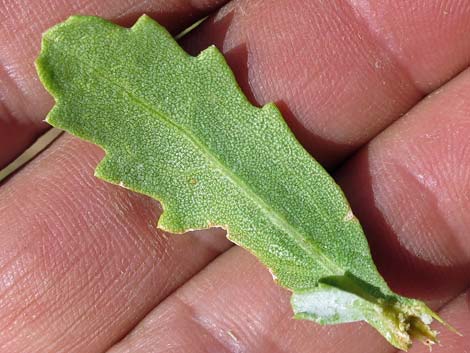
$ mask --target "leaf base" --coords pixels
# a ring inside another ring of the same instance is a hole
[[[359,294],[357,283],[353,287],[354,291],[349,291],[329,283],[322,282],[312,290],[295,291],[292,296],[291,301],[295,314],[295,318],[311,320],[321,324],[333,324],[360,321],[366,321],[376,329],[387,341],[400,350],[406,351],[411,347],[413,340],[418,340],[429,346],[437,343],[437,331],[432,330],[429,325],[435,319],[455,332],[455,330],[448,325],[422,301],[402,297],[397,295],[380,298],[372,297],[368,291]]]

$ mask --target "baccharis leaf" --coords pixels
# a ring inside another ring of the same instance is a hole
[[[427,326],[437,315],[422,302],[397,295],[390,290],[373,263],[366,239],[342,192],[329,175],[297,142],[274,103],[260,108],[251,105],[239,88],[233,75],[220,52],[213,45],[194,57],[184,52],[165,29],[147,16],[142,16],[131,29],[124,28],[96,17],[75,16],[45,32],[37,67],[41,82],[55,98],[56,104],[47,117],[49,123],[102,147],[107,153],[95,171],[98,177],[154,198],[162,203],[164,211],[158,222],[160,228],[175,233],[218,226],[226,229],[230,240],[252,252],[271,270],[278,283],[292,291],[292,304],[296,317],[327,324],[364,320],[373,326],[395,347],[406,350],[415,336],[429,344],[436,341],[436,333]]]

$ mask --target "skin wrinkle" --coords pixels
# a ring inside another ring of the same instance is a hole
[[[11,110],[20,110],[21,116],[13,115],[19,119],[26,119],[26,121],[39,123],[38,119],[31,118],[35,115],[38,106],[29,106],[24,104],[24,102],[32,99],[36,93],[31,88],[32,85],[39,85],[38,79],[32,75],[23,75],[25,69],[20,65],[25,61],[20,59],[26,55],[24,49],[29,50],[32,48],[38,48],[38,43],[34,36],[26,35],[20,25],[17,30],[12,31],[12,23],[13,19],[19,19],[21,24],[26,18],[29,23],[26,31],[34,32],[39,29],[35,28],[36,23],[41,23],[41,18],[37,21],[31,21],[31,17],[36,18],[36,14],[28,10],[29,6],[22,7],[21,5],[17,8],[12,6],[7,13],[3,17],[6,21],[0,21],[0,28],[4,33],[6,46],[4,46],[0,52],[0,62],[5,71],[9,73],[9,89],[18,92],[13,96],[18,100],[15,109],[11,108]],[[51,97],[45,95],[44,102],[38,104],[41,111],[45,111],[45,107],[50,105],[52,101]],[[10,34],[14,38],[8,38]],[[32,68],[32,62],[28,66]],[[14,59],[9,59],[10,55]]]
[[[464,252],[458,244],[459,242],[454,237],[447,239],[445,249],[452,249],[442,253],[443,246],[439,246],[439,239],[437,239],[431,234],[426,234],[429,227],[423,214],[429,215],[434,213],[435,219],[441,219],[446,234],[452,234],[452,228],[445,220],[440,209],[438,199],[432,198],[436,193],[424,186],[414,174],[407,169],[397,164],[397,170],[402,180],[407,180],[407,184],[411,184],[417,189],[421,189],[420,200],[422,205],[429,206],[428,212],[423,208],[422,217],[417,217],[404,211],[400,218],[401,229],[397,229],[396,234],[406,234],[407,225],[413,226],[422,223],[420,229],[424,230],[423,236],[418,239],[408,237],[404,237],[402,244],[410,251],[412,251],[429,262],[441,265],[449,265],[453,263],[456,258],[463,259],[466,257]],[[399,203],[397,202],[395,209],[399,210]],[[390,222],[393,229],[396,222]],[[374,183],[379,187],[379,182]],[[426,246],[422,245],[425,240]],[[379,191],[377,194],[381,194]]]
[[[452,216],[448,214],[448,208],[446,205],[446,201],[458,199],[458,194],[450,195],[452,186],[448,184],[444,185],[440,182],[442,178],[429,177],[427,180],[432,179],[430,182],[423,179],[422,174],[416,175],[411,168],[410,176],[411,174],[419,185],[420,184],[424,190],[431,194],[438,196],[436,197],[435,208],[437,216],[443,219],[452,219]],[[444,254],[443,262],[452,263],[457,258],[465,258],[464,253],[465,248],[462,243],[463,239],[453,236],[453,245],[452,249],[456,251],[452,253]],[[438,244],[439,239],[429,238],[430,242],[435,244],[434,248],[435,252],[430,255],[430,259],[438,259],[442,256]],[[446,173],[446,169],[437,170],[431,166],[431,171],[428,175],[442,175],[442,173]],[[455,235],[458,231],[452,222],[447,222],[450,234]],[[455,153],[452,152],[447,155],[451,156]],[[454,170],[454,168],[450,168],[447,170]],[[444,177],[444,183],[447,178]],[[418,249],[420,247],[414,247]]]
[[[230,336],[226,334],[221,335],[222,328],[217,328],[217,320],[215,322],[208,317],[201,316],[196,314],[192,304],[177,294],[176,293],[173,300],[174,300],[186,308],[188,309],[184,311],[190,313],[190,320],[198,326],[203,331],[209,334],[230,352],[242,352],[248,349],[254,349],[254,347],[249,347],[245,344],[240,347],[241,342],[234,343]],[[257,330],[253,329],[254,325],[251,317],[247,317],[241,326],[234,322],[232,322],[232,329],[234,332],[248,334],[253,331],[253,336]],[[269,352],[278,352],[278,349],[269,344]],[[226,315],[230,318],[230,312]],[[266,348],[265,343],[262,347]],[[256,325],[259,326],[259,321]]]
[[[18,271],[15,271],[14,275],[9,276],[9,280],[14,283],[8,287],[11,289],[15,287],[15,286],[18,287],[20,281],[24,282],[28,282],[27,281],[31,276],[32,271],[30,270],[26,270],[25,272],[22,265],[21,271],[18,275]],[[6,310],[9,309],[10,303],[8,299],[11,295],[9,291],[5,291],[7,292],[1,294],[0,297],[2,300],[0,303],[6,303],[2,305],[1,306],[2,310]],[[22,293],[25,300],[25,301],[29,298]],[[24,257],[23,255],[22,260],[23,260],[22,264],[23,266],[24,261]],[[4,326],[5,327],[10,328],[9,324]],[[3,318],[6,319],[6,315],[4,315]],[[33,267],[31,266],[31,268],[35,268]]]
[[[174,297],[175,302],[176,300],[175,306],[179,306],[184,308],[183,311],[191,313],[190,317],[191,317],[190,321],[198,326],[198,330],[205,332],[199,335],[208,334],[212,339],[212,340],[217,342],[223,346],[221,347],[227,348],[215,335],[203,325],[201,321],[195,319],[193,312],[188,304],[182,299],[177,296],[172,296],[172,301]],[[141,339],[135,330],[133,330],[118,343],[119,348],[120,347],[124,346],[127,342]],[[155,319],[159,322],[168,318],[164,315]],[[149,326],[153,323],[152,322],[148,323],[144,319],[140,325]],[[173,348],[182,348],[179,343],[178,346]],[[114,351],[114,348],[111,348],[109,352]],[[165,305],[165,301],[163,301],[161,305]],[[126,349],[126,353],[132,351]],[[225,350],[228,352],[233,352],[230,350]],[[194,332],[194,328],[190,331]],[[132,350],[134,353],[135,349]]]
[[[144,1],[136,2],[130,6],[116,17],[116,21],[118,21],[118,23],[121,18],[124,18],[131,14],[136,10],[138,9],[143,5],[145,8],[149,2],[148,0],[142,0]],[[126,3],[130,3],[130,1],[129,1]],[[93,12],[98,12],[96,11],[95,11]]]
[[[20,330],[25,327],[29,326],[33,323],[38,321],[41,317],[41,315],[36,315],[32,316],[24,315],[27,308],[29,308],[34,305],[35,307],[39,306],[37,301],[33,298],[28,298],[27,302],[24,307],[19,313],[15,313],[15,317],[11,319],[11,324],[4,326],[7,328],[4,332]],[[11,342],[17,341],[20,337],[12,335],[5,335],[6,338],[2,338],[2,346],[5,347],[9,346]],[[48,307],[44,307],[45,311]]]
[[[459,142],[458,139],[459,134],[465,133],[465,132],[462,126],[449,126],[444,133],[452,137],[453,137],[447,146],[448,153],[451,158],[448,164],[442,171],[446,174],[455,169],[454,166],[458,166],[462,161],[470,159],[470,145],[466,145]],[[461,168],[456,170],[460,180],[464,180],[468,191],[470,184],[470,170],[463,168]],[[446,184],[446,190],[449,191],[447,196],[450,201],[456,196],[462,195],[460,190],[457,189],[457,183]],[[463,112],[460,114],[470,115],[470,111],[468,112]],[[465,196],[467,202],[469,198],[469,193],[463,196]],[[468,123],[470,126],[470,119]]]
[[[6,69],[5,65],[1,61],[1,53],[0,55],[0,124],[2,132],[0,132],[0,169],[6,165],[6,163],[12,160],[15,155],[11,153],[10,149],[31,143],[36,136],[35,129],[37,124],[30,126],[31,122],[29,120],[22,118],[24,115],[24,110],[20,98],[22,96],[18,87],[14,84],[14,80],[11,75],[11,71]],[[20,129],[24,135],[17,137],[11,132]]]
[[[78,316],[76,316],[76,320],[66,327],[61,333],[61,337],[70,337],[69,334],[75,332],[75,329],[81,320],[81,319],[86,318],[89,313],[88,311],[85,311]],[[105,307],[101,305],[105,299],[105,294],[113,290],[111,285],[104,290],[100,292],[98,296],[95,297],[95,306],[100,307]],[[132,290],[129,291],[128,284],[126,286],[120,287],[118,291],[113,294],[120,296],[124,293],[133,293],[134,291],[138,292],[135,287],[132,287]],[[118,312],[114,312],[114,321],[116,321],[122,316],[125,311],[123,307]],[[68,345],[70,350],[76,347],[81,343],[78,337],[75,344]],[[109,346],[119,341],[121,337],[116,337],[114,342],[108,342]],[[150,274],[148,271],[141,280],[144,281]],[[145,262],[141,262],[137,270],[144,267]],[[115,282],[118,276],[113,277],[115,278],[111,278],[110,283]],[[40,348],[45,348],[50,345],[46,342],[47,346],[42,347]],[[125,335],[125,332],[122,332],[121,336]],[[139,294],[136,293],[135,296]],[[99,327],[96,328],[99,330]],[[93,310],[93,308],[90,309]],[[90,337],[87,338],[90,339]]]
[[[369,33],[376,38],[378,44],[391,55],[397,59],[399,58],[395,49],[398,46],[393,42],[393,38],[390,33],[389,35],[383,33],[379,30],[381,26],[376,20],[369,0],[348,0],[344,2],[351,7],[352,12],[356,15],[358,19],[364,23],[369,30]]]
[[[138,288],[130,284],[126,284],[126,286],[120,288],[118,292],[114,294],[118,296],[122,296],[122,293],[134,293],[132,297],[140,296],[140,292]],[[137,273],[142,272],[144,273],[144,275],[140,282],[145,282],[152,272],[148,270],[146,271],[141,271],[141,268],[145,268],[149,266],[148,262],[148,258],[147,261],[139,261],[139,267],[133,271]],[[74,332],[76,325],[80,322],[80,318],[84,318],[89,312],[84,312],[76,319],[74,323],[67,328],[62,334],[62,336],[66,337],[68,333]],[[98,296],[96,296],[94,301],[96,306],[100,307],[100,302],[104,301],[105,294],[109,292],[113,286],[111,285],[107,285],[105,290],[100,292]],[[110,284],[111,284],[117,281],[119,277],[119,274],[113,277],[109,280]],[[78,337],[75,345],[69,346],[69,349],[72,349],[81,343]],[[124,308],[120,309],[121,315],[120,315],[112,320],[116,321],[120,319],[118,318],[125,312]],[[109,266],[103,267],[103,271],[107,267],[115,267],[115,263],[108,262]],[[108,278],[109,276],[104,272],[103,278]],[[121,338],[116,338],[116,343]],[[109,345],[111,346],[114,342],[110,342]],[[154,268],[154,264],[151,264],[150,266]],[[89,340],[92,338],[88,336],[87,339]],[[132,289],[127,287],[132,286]],[[99,326],[96,331],[96,333],[99,329]],[[163,287],[162,291],[165,289]],[[127,268],[126,266],[123,268]]]
[[[228,336],[226,333],[217,328],[217,325],[213,323],[209,320],[203,317],[198,317],[193,315],[190,319],[199,327],[202,331],[211,335],[221,346],[225,347],[228,352],[238,353],[244,351],[240,347],[239,342],[233,342],[233,339],[230,339],[230,335],[228,338],[231,340],[224,339],[223,335],[224,336]]]
[[[18,283],[18,279],[22,280],[24,278],[28,275],[30,271],[28,271],[26,272],[18,278],[16,278]],[[25,249],[26,248],[22,247],[20,253],[21,256],[22,254],[21,260],[24,260],[24,253]],[[33,244],[29,243],[26,249],[33,247]],[[38,268],[35,266],[26,266],[29,267],[32,269]],[[22,281],[24,282],[31,283],[31,280],[27,280],[29,281]],[[35,261],[34,259],[31,261]],[[16,275],[15,277],[17,277]],[[16,284],[18,285],[20,284]],[[22,293],[21,291],[20,293]]]
[[[452,16],[470,13],[470,7],[468,1],[437,1],[431,2],[421,1],[385,2],[370,0],[347,0],[360,16],[365,17],[371,29],[378,37],[383,38],[389,49],[400,63],[408,61],[409,65],[404,64],[405,67],[414,68],[409,70],[410,76],[418,87],[425,92],[431,91],[451,79],[468,66],[470,58],[468,54],[454,61],[453,51],[449,53],[449,49],[455,50],[457,48],[461,51],[469,50],[464,43],[447,48],[449,41],[440,43],[444,48],[440,50],[434,45],[423,48],[423,53],[419,56],[410,49],[410,45],[415,38],[419,41],[425,39],[432,40],[438,33],[444,37],[450,33],[459,35],[458,40],[466,39],[467,31],[460,21],[456,21]],[[442,68],[447,73],[442,77],[437,77],[429,63],[434,63],[435,59],[447,54],[447,63],[451,63],[454,67]],[[395,26],[395,18],[387,15],[390,9],[399,14],[401,20],[408,24],[411,28]],[[431,26],[427,21],[428,17],[434,19]],[[423,12],[429,14],[426,18],[420,16]],[[456,27],[452,22],[458,24]],[[421,30],[426,27],[426,31]]]
[[[230,349],[231,347],[226,345],[225,341],[222,340],[213,333],[212,330],[208,329],[206,325],[195,317],[194,313],[194,309],[178,297],[175,297],[176,304],[175,302],[176,307],[182,308],[183,312],[187,312],[189,315],[191,324],[196,325],[196,328],[192,327],[192,330],[197,330],[197,335],[206,335],[210,337],[212,342],[206,346],[204,351],[208,350],[213,351],[211,350],[217,351],[219,350],[214,350],[213,341],[223,350],[220,351],[225,352],[232,353],[234,352]],[[178,343],[177,349],[181,349],[181,347]]]
[[[465,159],[459,158],[460,154],[455,152],[460,151],[465,134],[462,124],[469,125],[460,117],[459,120],[451,121],[439,128],[434,128],[428,132],[424,132],[416,139],[415,143],[410,144],[403,139],[406,133],[388,138],[394,147],[399,145],[401,149],[406,148],[407,157],[400,160],[394,157],[394,148],[386,153],[387,157],[383,158],[382,167],[376,167],[380,172],[375,174],[381,175],[385,169],[387,177],[396,174],[400,176],[395,182],[401,183],[405,180],[414,179],[414,184],[423,190],[421,198],[427,193],[431,195],[436,195],[434,205],[436,212],[437,218],[448,219],[452,222],[447,225],[449,235],[454,235],[467,229],[465,223],[454,217],[447,203],[451,200],[458,201],[465,185],[469,183],[467,178],[455,178],[455,172],[462,171],[465,175],[469,172],[464,168],[459,167]],[[455,245],[450,248],[459,253],[447,253],[443,259],[447,258],[447,262],[454,263],[456,259],[464,259],[462,239],[453,236]],[[380,190],[389,190],[387,194],[393,194],[396,187],[390,183],[385,183],[380,179],[374,183],[378,189],[377,195],[381,195]],[[463,117],[467,114],[461,112],[461,108],[454,105],[451,112],[444,111],[438,114]],[[411,119],[409,124],[406,118],[400,122],[401,130],[407,132],[408,126],[412,126]],[[403,226],[402,218],[409,218],[409,213],[398,217],[394,216],[390,221],[392,225],[396,219]],[[410,244],[406,247],[419,250],[421,242]],[[434,255],[428,254],[428,260],[443,258],[436,253]],[[430,157],[444,155],[449,157],[443,160]],[[417,227],[426,231],[428,221],[424,219],[424,227]],[[384,195],[382,203],[387,204],[390,199]],[[433,244],[440,238],[429,238]],[[395,214],[401,210],[397,203]],[[422,160],[415,156],[429,156]],[[424,106],[430,103],[430,99],[423,102]],[[454,189],[460,184],[460,190]],[[397,234],[402,234],[401,230],[397,230]],[[398,166],[402,172],[397,173]],[[455,97],[452,90],[450,96]],[[439,143],[439,138],[444,141]],[[415,113],[420,114],[418,109]],[[457,110],[458,114],[453,113]]]
[[[124,234],[130,235],[130,230],[125,227],[125,211],[130,209],[134,199],[142,199],[141,196],[132,195],[131,197],[126,199],[118,198],[112,199],[111,203],[105,202],[106,198],[100,188],[98,187],[99,195],[98,199],[100,203],[96,205],[100,210],[104,210],[105,208],[110,206],[116,210],[117,213],[110,213],[112,218],[108,218],[101,216],[96,216],[101,224],[108,224],[113,228],[115,228],[115,232],[120,232]],[[88,227],[90,224],[90,230],[96,226],[95,222],[90,223],[85,220],[77,226],[77,231],[84,227]],[[132,236],[124,237],[126,239],[137,245],[138,241],[142,240],[140,235],[136,237]],[[149,212],[149,219],[154,217],[153,212]],[[89,180],[86,178],[78,178],[77,182],[84,180]],[[75,158],[75,155],[68,155],[71,159]],[[125,245],[122,245],[122,250],[124,250]],[[72,173],[76,175],[81,173]],[[90,188],[92,185],[86,185]],[[73,193],[69,193],[67,194],[73,195]],[[90,234],[94,234],[91,230]],[[76,193],[73,198],[76,198]],[[116,214],[119,213],[120,217]],[[85,191],[87,188],[84,188]]]
[[[350,6],[351,12],[355,17],[357,21],[363,24],[367,36],[375,45],[378,49],[382,51],[385,55],[402,74],[407,86],[416,93],[414,103],[410,103],[407,108],[404,108],[397,118],[409,110],[425,95],[426,91],[419,87],[414,80],[412,74],[404,61],[399,58],[389,41],[392,40],[377,31],[378,24],[374,23],[372,15],[367,16],[367,11],[364,11],[358,4],[359,2],[363,4],[367,3],[370,0],[347,0],[343,2]],[[374,65],[377,70],[380,70],[385,63],[380,61],[375,61]],[[376,134],[377,135],[384,130],[397,119],[394,119],[380,129]]]
[[[61,267],[61,271],[56,272],[55,277],[55,281],[51,283],[44,287],[40,293],[35,293],[35,296],[19,311],[14,313],[16,318],[14,322],[18,322],[17,318],[22,316],[30,307],[34,305],[38,305],[44,297],[46,295],[58,285],[61,281],[64,278],[71,272],[74,267],[83,267],[81,262],[85,257],[77,255],[73,257],[78,260],[69,262],[70,267],[64,267],[62,261]],[[44,312],[48,311],[49,309],[54,307],[58,303],[54,302],[50,303],[45,301],[42,307]],[[42,317],[42,312],[38,312],[36,316],[38,317]],[[30,322],[24,322],[24,325],[28,324]],[[63,310],[67,310],[71,307],[68,307]],[[31,267],[36,269],[36,266]],[[36,318],[33,318],[32,322]]]
[[[1,261],[3,262],[0,267],[0,272],[2,275],[2,284],[0,294],[0,299],[4,299],[3,296],[4,295],[3,291],[7,292],[9,289],[15,285],[15,278],[14,274],[24,271],[18,271],[16,266],[15,266],[19,259],[21,259],[23,249],[20,251],[16,251],[16,253],[5,261]],[[16,276],[16,280],[19,278]],[[4,274],[7,273],[7,275]]]
[[[16,120],[21,123],[21,117],[24,116],[23,105],[19,104],[20,100],[19,98],[22,94],[19,86],[15,84],[15,80],[12,75],[12,70],[7,69],[6,65],[0,61],[0,82],[2,89],[0,92],[0,111],[1,113],[0,118],[6,122],[4,123],[12,123]],[[14,101],[16,106],[14,111],[10,101]],[[4,93],[9,92],[11,93]]]
[[[357,12],[352,6],[346,13],[353,15],[347,18],[338,17],[339,22],[344,20],[345,24],[350,23],[351,17],[355,19],[361,30],[357,35],[361,41],[367,40],[367,42],[378,52],[372,53],[365,50],[363,54],[357,47],[355,54],[362,55],[365,61],[375,60],[374,66],[377,70],[377,63],[381,63],[381,65],[393,66],[395,72],[400,72],[400,79],[407,83],[404,86],[416,95],[416,101],[423,94],[413,85],[408,73],[404,66],[399,64],[391,52],[387,50],[387,47],[382,45],[382,41],[378,38],[374,36],[369,27],[369,23],[361,16]],[[374,135],[379,133],[396,119],[392,119],[385,125],[381,124],[375,132]],[[344,82],[345,84],[341,85],[347,94],[346,88],[348,82]],[[354,119],[351,122],[351,127],[353,127]],[[369,112],[373,107],[368,107]],[[388,84],[384,80],[383,85]],[[348,4],[348,2],[344,2],[344,4]],[[403,111],[407,110],[405,107]],[[361,146],[357,146],[358,149]],[[399,117],[400,113],[397,114]]]
[[[283,293],[281,302],[283,305],[278,312],[283,313],[274,320],[271,319],[268,326],[262,330],[261,335],[263,338],[255,345],[255,349],[259,349],[263,350],[266,346],[276,350],[280,352],[281,350],[275,342],[269,338],[270,332],[274,332],[276,327],[280,326],[283,317],[291,316],[292,312],[289,303],[289,299],[284,295],[288,293],[285,289],[277,287],[272,288],[277,292]],[[256,342],[259,332],[257,332],[265,323],[262,316],[258,315],[256,309],[249,311],[257,314],[253,316],[248,315],[248,319],[251,319],[251,324],[248,328],[243,325],[239,327],[238,333],[248,338],[248,341]],[[261,301],[265,294],[259,294],[257,293],[252,296],[252,301]],[[245,270],[247,273],[246,277],[248,277],[248,273],[253,272],[253,266],[250,266]],[[258,261],[253,261],[254,266],[259,266]],[[268,277],[267,282],[271,284],[271,280]],[[266,275],[261,278],[266,281]]]

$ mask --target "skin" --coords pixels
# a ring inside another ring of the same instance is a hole
[[[41,31],[77,12],[98,15],[130,26],[141,13],[148,13],[175,33],[204,14],[213,13],[207,22],[181,42],[192,54],[214,42],[225,54],[244,91],[256,105],[276,101],[291,127],[306,149],[327,166],[340,183],[366,231],[376,263],[390,286],[401,294],[424,299],[464,335],[460,337],[439,326],[441,345],[432,350],[439,353],[466,352],[470,344],[470,244],[467,237],[470,224],[470,71],[466,70],[470,59],[470,5],[466,0],[440,1],[267,1],[233,1],[223,7],[222,1],[51,1],[24,2],[3,0],[0,7],[0,163],[6,165],[48,127],[41,121],[53,103],[36,78],[33,62],[39,50]],[[65,134],[32,162],[0,185],[0,352],[326,352],[391,353],[396,351],[364,323],[330,326],[292,320],[288,292],[274,284],[268,271],[244,250],[230,245],[219,229],[176,236],[163,233],[154,226],[160,210],[156,202],[93,178],[93,169],[104,153],[96,147]],[[410,352],[427,352],[427,348],[417,344]]]

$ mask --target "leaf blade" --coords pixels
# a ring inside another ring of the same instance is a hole
[[[141,17],[131,29],[125,29],[95,17],[76,16],[45,33],[42,50],[37,62],[40,79],[55,98],[56,105],[46,118],[49,123],[101,146],[108,152],[97,168],[96,175],[105,180],[150,196],[162,202],[164,211],[159,221],[159,227],[175,233],[219,225],[226,229],[231,240],[252,252],[274,273],[279,283],[296,293],[293,298],[294,310],[304,292],[314,296],[326,288],[340,297],[358,300],[363,304],[361,310],[398,304],[391,314],[376,322],[365,315],[355,317],[369,322],[397,347],[403,349],[410,344],[407,330],[398,329],[387,338],[391,321],[417,303],[393,294],[375,268],[361,226],[354,216],[341,190],[323,169],[299,144],[285,123],[278,109],[272,103],[260,108],[251,105],[241,91],[223,57],[215,47],[210,47],[196,57],[191,57],[180,48],[167,31],[147,16]],[[319,310],[310,302],[310,316]]]

